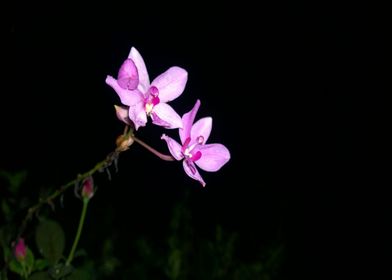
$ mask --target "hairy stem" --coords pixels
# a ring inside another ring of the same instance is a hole
[[[43,205],[47,204],[51,204],[53,200],[59,196],[72,186],[74,186],[82,181],[88,177],[92,176],[95,173],[108,167],[117,159],[119,155],[122,151],[117,148],[112,152],[102,161],[96,164],[93,168],[86,172],[82,174],[80,174],[75,178],[59,188],[46,198],[42,199],[36,204],[29,208],[25,218],[24,219],[20,228],[18,236],[19,238],[23,234],[28,222],[33,216]]]
[[[25,217],[19,229],[18,238],[23,234],[26,228],[29,221],[33,216],[43,205],[47,204],[51,205],[54,199],[58,197],[71,187],[76,185],[94,174],[98,171],[101,171],[108,167],[117,160],[121,152],[124,152],[126,149],[119,144],[116,149],[112,152],[108,154],[106,158],[100,162],[99,162],[91,169],[83,174],[79,174],[76,178],[70,181],[59,188],[51,194],[45,198],[40,198],[39,202],[29,208]],[[149,151],[163,160],[168,161],[173,161],[175,160],[172,156],[163,154],[159,152],[150,146],[140,139],[134,136],[132,127],[126,125],[122,136],[126,138],[129,137]]]

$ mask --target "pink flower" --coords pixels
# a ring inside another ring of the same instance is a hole
[[[198,100],[191,111],[183,115],[182,119],[184,127],[179,129],[179,134],[181,141],[181,145],[173,139],[163,134],[161,139],[165,140],[173,157],[178,160],[183,160],[183,167],[187,175],[192,178],[199,181],[204,186],[206,184],[195,166],[196,165],[203,170],[211,172],[218,171],[230,158],[230,153],[224,145],[220,144],[206,144],[212,128],[212,117],[206,117],[199,120],[193,124],[197,112],[200,106],[200,101]]]
[[[84,198],[91,199],[93,197],[94,193],[94,187],[93,178],[90,176],[83,181],[82,186],[82,197]]]
[[[108,75],[105,82],[114,89],[120,98],[121,102],[127,106],[129,119],[134,123],[136,131],[141,126],[145,126],[147,122],[147,117],[150,116],[154,124],[162,126],[166,128],[178,128],[182,127],[182,123],[181,118],[167,102],[174,100],[181,95],[184,90],[187,80],[187,72],[183,69],[176,66],[172,67],[154,79],[150,85],[149,76],[144,61],[139,52],[133,46],[128,57],[120,68],[117,80]]]
[[[23,262],[25,258],[27,253],[27,247],[25,246],[24,239],[20,237],[17,243],[14,248],[14,254],[17,260],[21,262],[22,260]]]

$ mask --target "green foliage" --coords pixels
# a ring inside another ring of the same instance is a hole
[[[49,264],[53,265],[57,264],[63,255],[65,244],[65,236],[64,232],[62,228],[56,221],[50,220],[43,220],[38,226],[36,230],[36,241],[37,247],[42,256],[49,262]]]
[[[24,273],[24,268],[20,262],[15,259],[12,259],[9,264],[9,266],[10,270],[22,276],[24,276],[25,272]]]
[[[201,229],[197,227],[192,219],[192,209],[189,204],[189,194],[174,206],[170,221],[158,236],[152,237],[146,235],[132,239],[117,239],[114,234],[102,237],[92,235],[93,243],[99,245],[98,255],[89,255],[89,248],[76,250],[72,265],[66,265],[64,256],[65,244],[65,234],[61,225],[56,221],[42,218],[48,216],[41,211],[38,225],[33,232],[24,235],[27,241],[35,237],[36,245],[27,242],[28,250],[24,262],[17,261],[13,255],[11,243],[17,238],[19,231],[18,217],[15,213],[26,210],[26,200],[22,201],[24,196],[21,190],[21,186],[25,179],[27,172],[8,173],[0,172],[0,178],[7,182],[6,192],[7,196],[0,198],[1,211],[5,219],[6,223],[0,227],[0,252],[2,257],[1,262],[0,280],[7,280],[18,275],[24,279],[43,280],[63,280],[136,279],[141,280],[158,279],[181,280],[272,280],[277,278],[282,262],[284,250],[283,245],[270,243],[259,248],[251,248],[253,255],[244,257],[244,240],[240,232],[231,231],[219,224],[207,229]],[[113,219],[114,212],[102,211],[107,214],[109,222]],[[35,259],[33,253],[34,249],[38,251],[42,258]],[[74,225],[68,231],[74,234]],[[120,252],[125,250],[126,254],[120,256]]]
[[[239,252],[244,241],[239,233],[227,231],[222,225],[216,225],[213,235],[200,236],[191,219],[191,211],[188,205],[184,201],[175,206],[170,224],[170,230],[165,242],[167,246],[162,250],[162,245],[145,238],[137,240],[138,258],[133,264],[129,278],[134,279],[155,279],[188,280],[198,279],[209,280],[268,280],[277,279],[283,258],[283,247],[280,243],[267,246],[252,258],[244,258]]]
[[[35,262],[34,266],[34,270],[37,271],[41,271],[47,268],[49,265],[48,261],[45,259],[37,259]]]
[[[32,252],[28,247],[26,251],[26,256],[24,260],[20,261],[13,257],[9,263],[9,266],[10,270],[17,274],[18,274],[24,278],[26,278],[31,274],[34,269],[34,256]]]

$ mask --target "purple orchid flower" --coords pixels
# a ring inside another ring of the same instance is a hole
[[[206,184],[195,166],[196,165],[203,170],[211,172],[218,171],[230,158],[230,152],[223,144],[205,144],[210,134],[212,127],[212,117],[206,117],[199,120],[193,124],[197,112],[200,106],[200,101],[198,100],[191,111],[182,116],[183,127],[179,129],[179,135],[181,140],[181,144],[164,134],[162,135],[161,139],[165,140],[172,155],[176,160],[183,160],[183,167],[187,175],[192,178],[199,181],[204,186]]]
[[[106,83],[114,89],[120,98],[121,102],[127,106],[129,119],[134,123],[136,131],[141,126],[145,126],[147,122],[147,117],[150,116],[154,124],[168,128],[182,128],[182,123],[181,118],[167,102],[174,100],[183,93],[187,80],[187,72],[182,68],[176,66],[172,67],[154,79],[150,85],[149,76],[143,58],[136,49],[132,47],[129,55],[120,68],[118,75],[117,80],[111,76],[107,76]],[[119,119],[124,121],[124,117]]]

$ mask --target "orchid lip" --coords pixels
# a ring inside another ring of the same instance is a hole
[[[158,96],[159,95],[159,91],[157,87],[153,86],[151,86],[148,92],[148,95],[146,99],[145,100],[145,110],[148,115],[150,115],[152,111],[154,106],[160,103],[160,100]]]
[[[188,146],[191,141],[191,138],[189,137],[185,140],[181,150],[183,155],[189,160],[192,161],[196,161],[200,159],[202,155],[203,154],[199,151],[194,152],[196,153],[191,152],[195,149],[194,148],[202,144],[203,140],[204,142],[204,138],[203,136],[199,136],[197,139],[197,142],[193,144],[190,146]]]
[[[182,149],[182,151],[184,154],[191,140],[191,138],[189,137],[187,138],[186,139],[183,144]]]

